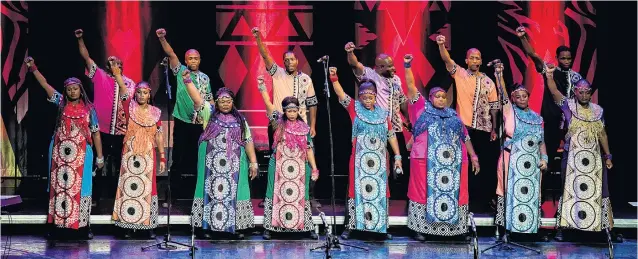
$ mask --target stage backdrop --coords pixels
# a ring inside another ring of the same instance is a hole
[[[351,148],[349,117],[334,96],[328,101],[323,93],[324,77],[322,67],[314,61],[325,54],[330,55],[331,65],[336,66],[347,93],[353,94],[354,78],[348,66],[343,48],[348,41],[356,42],[358,59],[366,66],[373,66],[375,54],[385,53],[394,58],[399,76],[403,77],[402,56],[407,53],[415,55],[413,66],[418,85],[427,89],[433,86],[449,87],[452,82],[439,56],[434,38],[441,33],[448,38],[446,45],[456,63],[463,64],[466,50],[472,47],[480,49],[486,62],[499,57],[507,67],[505,78],[507,83],[524,83],[531,91],[531,107],[539,112],[543,92],[542,77],[535,72],[531,60],[525,56],[513,30],[521,24],[527,27],[536,51],[547,61],[555,62],[555,48],[560,45],[571,46],[574,57],[574,67],[598,89],[595,98],[605,109],[605,118],[615,165],[611,178],[613,198],[633,201],[636,188],[635,143],[635,109],[625,109],[635,103],[636,3],[610,3],[579,1],[563,2],[454,2],[434,1],[412,2],[359,1],[351,2],[267,2],[261,1],[209,2],[30,2],[2,2],[2,99],[1,148],[2,176],[47,176],[47,149],[54,123],[55,111],[45,100],[45,94],[22,64],[24,57],[31,55],[51,84],[59,90],[64,79],[71,76],[81,77],[86,86],[91,82],[83,75],[85,66],[79,54],[73,31],[82,27],[90,55],[101,66],[109,55],[119,55],[124,61],[124,72],[135,81],[148,80],[153,87],[154,104],[162,108],[165,127],[169,127],[167,111],[174,101],[167,98],[164,68],[158,64],[164,56],[154,31],[166,27],[168,40],[181,59],[186,49],[197,48],[202,56],[201,70],[210,76],[214,90],[226,85],[237,93],[237,104],[248,119],[259,148],[267,149],[266,121],[264,107],[256,89],[256,76],[267,74],[249,29],[258,26],[276,62],[281,65],[283,51],[290,49],[297,54],[301,70],[311,75],[319,100],[316,146],[321,174],[319,190],[330,188],[330,151],[326,105],[329,101],[332,112],[332,124],[338,196],[345,196],[347,166]],[[405,198],[405,190],[391,189],[393,198]],[[626,187],[631,189],[632,197],[625,197],[615,192]],[[175,93],[175,82],[171,74],[168,81]],[[407,183],[405,175],[392,184]],[[481,70],[492,76],[493,71],[485,66]],[[328,197],[328,193],[321,192],[318,197]]]

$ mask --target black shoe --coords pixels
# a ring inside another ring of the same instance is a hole
[[[150,229],[148,234],[150,239],[156,239],[156,235],[154,231],[155,230]]]
[[[542,234],[540,238],[541,242],[549,242],[549,239],[547,235],[546,234]]]
[[[240,233],[236,233],[235,237],[236,237],[237,240],[243,240],[245,238],[244,235],[245,234]]]
[[[318,236],[317,233],[314,232],[316,231],[310,231],[309,234],[310,239],[317,240],[320,238]]]
[[[133,231],[129,229],[128,229],[124,231],[124,236],[123,234],[124,239],[128,239],[132,238],[132,235]]]
[[[559,229],[559,231],[558,229],[554,238],[556,241],[561,242],[564,240],[562,230]]]
[[[342,239],[347,240],[350,238],[351,230],[347,229],[346,229],[342,232],[341,237]]]
[[[616,234],[612,233],[612,237],[613,237],[612,241],[616,243],[622,243],[624,242],[624,238],[622,234]]]
[[[472,238],[473,237],[468,234],[464,234],[463,237],[464,241],[469,242],[471,242]]]
[[[94,236],[90,228],[88,228],[87,231],[87,239],[89,240],[91,240],[95,237]]]
[[[388,240],[392,240],[393,238],[394,237],[390,234],[389,233],[385,234],[385,239]]]
[[[426,241],[425,240],[425,238],[421,233],[414,231],[413,236],[412,236],[414,240],[422,242]]]
[[[271,234],[269,230],[264,230],[263,235],[262,234],[263,239],[268,240],[272,239],[271,238]]]

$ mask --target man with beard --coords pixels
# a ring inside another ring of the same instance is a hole
[[[408,157],[409,153],[407,151],[405,137],[402,133],[404,127],[411,131],[411,126],[408,113],[407,100],[403,90],[400,77],[396,75],[396,71],[392,57],[382,53],[376,57],[374,68],[366,67],[359,61],[354,53],[355,45],[353,42],[348,42],[344,48],[347,53],[347,60],[353,71],[358,82],[365,78],[374,81],[377,87],[376,103],[384,110],[389,111],[388,116],[392,126],[392,130],[396,133],[396,137],[399,145],[400,153],[401,157]],[[409,178],[409,164],[401,164],[406,176],[399,179],[389,178],[390,185],[399,185],[398,189],[405,190],[408,188],[407,182]],[[394,157],[390,157],[390,164],[394,164]],[[401,115],[407,120],[404,125]],[[392,152],[391,148],[387,144],[388,152]],[[355,94],[355,99],[359,97]],[[355,93],[359,90],[355,89]]]
[[[123,71],[123,63],[118,57],[110,56],[105,65],[106,69],[99,68],[96,64],[90,57],[84,42],[82,29],[76,29],[75,34],[78,41],[79,52],[84,60],[87,70],[87,76],[91,79],[93,87],[94,106],[100,127],[100,133],[104,149],[105,163],[102,173],[96,175],[96,185],[93,205],[97,206],[101,199],[102,192],[106,192],[109,198],[115,197],[115,193],[113,192],[116,188],[119,175],[124,138],[126,132],[127,124],[125,116],[125,112],[120,101],[119,87],[111,70],[111,64],[115,64]],[[128,96],[133,96],[134,92],[135,82],[122,74],[122,80],[128,90]],[[106,176],[107,180],[99,179]]]
[[[317,99],[312,81],[310,76],[298,70],[298,60],[294,52],[290,51],[284,52],[283,56],[284,68],[278,66],[273,59],[268,49],[262,40],[259,28],[256,27],[252,29],[252,33],[256,40],[260,54],[264,60],[266,68],[273,81],[273,103],[277,111],[284,113],[281,104],[284,98],[291,96],[297,98],[300,104],[299,111],[299,115],[310,127],[310,135],[313,139],[316,134],[316,119],[318,99]],[[311,181],[310,186],[310,198],[312,203],[317,207],[322,207],[314,198],[314,193],[315,181]],[[269,143],[273,144],[273,136],[274,130],[268,127]],[[310,116],[306,115],[309,111]]]
[[[461,68],[452,60],[444,44],[446,40],[444,35],[437,35],[436,40],[439,47],[439,51],[447,69],[455,81],[456,101],[456,110],[463,123],[467,127],[469,135],[477,151],[478,158],[482,166],[481,171],[488,172],[479,175],[469,174],[470,210],[484,210],[493,197],[493,193],[484,191],[486,189],[491,190],[496,188],[496,167],[498,156],[498,149],[493,141],[497,138],[496,130],[497,124],[495,119],[500,108],[496,86],[490,78],[478,70],[482,64],[481,52],[473,47],[466,52],[466,62],[468,69]]]
[[[177,193],[178,197],[189,198],[195,188],[196,180],[194,176],[184,180],[183,174],[188,174],[197,175],[198,140],[203,131],[201,118],[195,112],[192,100],[188,94],[186,86],[182,79],[182,72],[186,70],[190,70],[190,76],[192,81],[195,85],[203,99],[210,102],[214,105],[209,77],[204,73],[198,70],[201,60],[199,52],[194,49],[189,49],[185,54],[185,61],[187,66],[181,64],[177,56],[166,39],[166,30],[162,28],[155,31],[165,53],[169,58],[170,67],[177,79],[177,88],[176,101],[173,113],[174,118],[173,147],[172,163],[170,171],[180,178],[174,178],[171,184],[171,189],[177,191],[183,190]],[[175,195],[171,198],[175,199]]]
[[[535,52],[529,41],[525,28],[521,26],[517,28],[516,32],[521,41],[526,54],[531,57],[535,65],[537,72],[542,74],[545,86],[541,111],[541,115],[544,121],[544,137],[547,148],[548,156],[551,162],[557,156],[557,152],[564,135],[560,128],[560,122],[562,115],[560,108],[554,103],[551,92],[547,88],[548,83],[547,80],[545,63],[541,57]],[[556,50],[556,58],[559,64],[553,72],[553,79],[559,91],[567,98],[571,98],[574,94],[573,90],[576,83],[582,79],[581,75],[571,69],[573,60],[571,50],[565,46],[559,46]],[[552,163],[549,163],[549,170],[557,171],[560,168],[551,168]],[[592,94],[596,89],[592,88]]]

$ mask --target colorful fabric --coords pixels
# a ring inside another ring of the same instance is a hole
[[[388,205],[389,199],[388,183],[389,161],[386,147],[389,138],[395,137],[388,119],[388,112],[376,104],[374,110],[368,110],[358,101],[353,101],[347,94],[345,99],[339,101],[347,109],[352,121],[352,141],[353,145],[349,181],[349,199],[352,203],[352,209],[349,209],[349,214],[352,224],[347,227],[353,230],[387,233],[388,223]]]
[[[65,104],[61,93],[55,92],[49,101],[59,106],[64,106],[52,139],[49,150],[50,164],[49,186],[50,190],[47,223],[53,223],[56,227],[76,229],[87,226],[89,221],[91,206],[92,178],[91,172],[93,155],[91,146],[92,142],[92,134],[99,131],[95,110],[81,102],[77,104]]]
[[[120,173],[112,216],[115,226],[131,229],[152,229],[157,227],[158,207],[156,169],[158,164],[155,153],[156,143],[156,135],[161,133],[161,109],[149,105],[148,109],[142,109],[132,97],[121,102],[126,112],[127,130],[124,140]]]
[[[476,74],[471,73],[470,71],[459,67],[455,64],[450,73],[455,81],[456,87],[455,86],[457,96],[456,100],[457,104],[456,110],[464,125],[483,131],[491,132],[492,128],[490,109],[498,109],[499,107],[496,86],[492,80],[483,73],[479,72]]]
[[[543,138],[544,134],[542,126],[544,119],[530,109],[524,110],[506,100],[503,107],[503,117],[505,121],[505,129],[506,139],[504,143],[505,148],[502,152],[499,159],[497,173],[498,183],[496,193],[505,203],[498,206],[507,206],[498,211],[504,213],[503,217],[506,223],[505,228],[510,231],[518,233],[537,233],[540,226],[541,185],[541,172],[538,166],[541,160],[540,145],[544,142]],[[503,191],[504,187],[503,176],[504,170],[507,181],[507,201],[503,197]]]
[[[281,114],[275,111],[273,123],[275,130],[275,148],[269,164],[266,200],[270,203],[268,208],[264,210],[265,215],[264,228],[278,232],[300,232],[315,229],[312,220],[307,218],[311,215],[308,191],[311,173],[306,154],[308,149],[312,149],[312,139],[309,134],[309,127],[301,121],[292,122],[288,121],[284,122]]]
[[[283,112],[281,103],[285,97],[292,96],[296,97],[299,101],[300,105],[299,114],[304,121],[308,123],[308,110],[310,107],[317,106],[318,102],[313,83],[310,76],[300,71],[294,74],[288,74],[284,68],[280,67],[276,64],[274,64],[268,72],[271,76],[273,80],[273,103],[277,111]]]
[[[173,73],[177,78],[177,87],[176,102],[174,107],[173,116],[182,121],[187,123],[202,124],[204,121],[199,120],[200,116],[196,116],[194,109],[193,110],[194,104],[187,91],[186,85],[184,83],[181,75],[183,71],[189,69],[180,63],[177,67],[171,67]],[[198,89],[201,96],[205,101],[209,101],[213,100],[212,90],[209,77],[204,73],[200,71],[191,71],[190,76],[192,81],[197,89]]]
[[[403,132],[402,119],[400,112],[400,105],[407,101],[399,76],[395,75],[391,78],[387,78],[380,75],[373,69],[365,66],[362,76],[356,76],[357,80],[360,81],[364,78],[374,81],[377,87],[377,96],[376,100],[378,105],[384,110],[389,111],[388,115],[393,127],[392,129],[396,132]]]
[[[211,116],[214,112],[214,107],[209,103],[205,103],[205,108],[199,113],[206,119],[204,124],[205,130],[200,138],[197,182],[192,209],[192,222],[193,226],[220,232],[234,233],[238,230],[254,227],[254,214],[250,198],[250,192],[248,182],[248,173],[249,165],[244,146],[252,141],[249,126],[245,123],[246,132],[241,136],[241,124],[233,115],[219,113],[215,116]]]
[[[587,107],[580,106],[574,98],[564,102],[561,107],[566,119],[567,133],[565,137],[565,149],[567,153],[567,162],[564,173],[565,177],[563,194],[560,205],[561,215],[557,219],[559,227],[565,227],[588,231],[601,231],[604,225],[609,223],[602,223],[610,218],[603,218],[603,199],[609,194],[604,192],[606,185],[603,159],[602,159],[598,137],[604,126],[602,120],[603,108],[590,102]]]
[[[88,77],[92,80],[94,88],[94,106],[96,111],[101,132],[113,135],[124,135],[126,132],[126,128],[127,124],[125,116],[125,109],[120,101],[121,97],[119,91],[119,87],[114,77],[93,63],[88,71],[86,71]],[[133,96],[136,83],[126,76],[121,75],[127,89],[128,96]]]
[[[468,196],[467,183],[467,157],[465,147],[465,141],[469,139],[467,131],[455,111],[449,108],[441,109],[436,108],[419,95],[417,99],[412,101],[411,107],[418,117],[414,129],[413,137],[415,138],[410,157],[411,174],[408,189],[408,197],[410,201],[408,225],[411,229],[422,233],[448,236],[466,233]]]

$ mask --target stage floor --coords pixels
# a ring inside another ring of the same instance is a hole
[[[97,235],[92,241],[67,241],[54,243],[46,240],[39,236],[11,236],[10,250],[6,250],[6,236],[2,241],[2,255],[8,255],[8,258],[71,258],[75,259],[96,258],[189,258],[189,251],[183,248],[168,252],[158,250],[154,247],[142,253],[140,247],[153,244],[151,240],[117,240],[110,236]],[[284,258],[324,258],[323,251],[310,252],[309,249],[322,245],[322,240],[317,241],[303,240],[275,240],[265,241],[258,237],[253,237],[247,240],[237,241],[196,241],[195,243],[199,250],[195,252],[194,258]],[[395,237],[393,241],[379,242],[348,240],[343,243],[367,247],[369,251],[364,251],[351,248],[345,248],[332,252],[333,258],[399,258],[403,259],[414,258],[472,258],[472,248],[466,242],[455,242],[427,241],[423,243],[412,240],[406,237]],[[538,250],[543,254],[538,255],[533,252],[520,250],[508,251],[491,250],[481,254],[481,258],[608,258],[608,249],[606,243],[591,243],[565,242],[533,243],[523,243]],[[614,251],[615,258],[636,258],[637,247],[636,240],[627,240],[623,243],[615,245]],[[485,249],[493,243],[493,239],[488,237],[481,237],[479,243],[479,249]],[[174,236],[175,241],[186,243],[190,243],[189,236]]]

